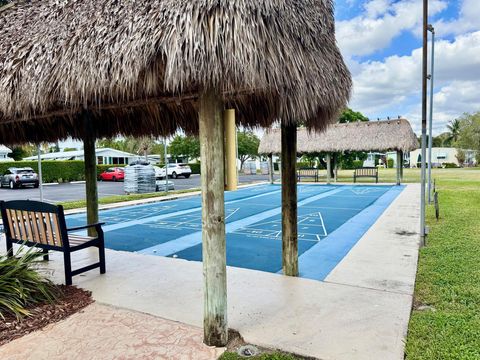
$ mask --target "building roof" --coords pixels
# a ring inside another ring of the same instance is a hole
[[[333,2],[329,0],[254,0],[220,1],[216,0],[162,1],[141,0],[131,1],[105,0],[64,1],[44,0],[18,1],[0,14],[0,142],[7,143],[51,141],[72,137],[80,140],[85,130],[79,117],[86,112],[91,119],[96,137],[120,135],[162,135],[175,133],[179,127],[190,133],[198,131],[198,99],[205,89],[214,89],[222,96],[226,106],[237,109],[238,121],[241,125],[268,127],[278,119],[288,123],[304,122],[308,127],[319,130],[335,120],[338,112],[347,104],[352,84],[350,74],[336,45]]]
[[[417,138],[411,127],[410,123],[405,119],[398,119],[394,120],[360,122],[336,124],[329,126],[324,132],[316,132],[301,128],[297,130],[298,142],[297,149],[298,153],[338,152],[349,151],[380,151],[395,150],[410,151],[415,149],[419,146]],[[261,140],[258,152],[262,154],[281,153],[281,134],[280,129],[274,129],[266,132]]]
[[[13,151],[9,148],[5,146],[0,144],[0,153],[7,153],[7,154],[12,152]]]
[[[77,150],[75,151],[70,151],[58,152],[46,153],[41,155],[41,159],[48,160],[64,159],[68,159],[77,157],[81,157],[85,154],[83,150]],[[97,148],[95,152],[96,152],[97,157],[107,152],[111,152],[115,153],[119,157],[137,157],[137,155],[110,148]],[[36,154],[35,156],[26,157],[24,160],[35,160],[38,158]]]

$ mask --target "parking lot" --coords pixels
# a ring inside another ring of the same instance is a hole
[[[81,200],[85,198],[85,185],[83,181],[76,183],[52,184],[44,185],[43,190],[44,201],[54,203],[66,201],[70,201]],[[0,200],[40,200],[39,189],[29,188],[16,189],[12,190],[5,188],[0,189]],[[99,198],[115,195],[124,195],[123,182],[98,182],[98,192]],[[169,180],[174,182],[175,186],[175,190],[180,190],[191,189],[200,187],[200,175],[193,174],[189,179],[180,178]],[[268,175],[241,175],[239,178],[239,184],[245,184],[259,182],[268,180]]]

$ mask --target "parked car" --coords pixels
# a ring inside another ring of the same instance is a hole
[[[166,191],[166,186],[168,186],[168,190],[174,190],[175,188],[173,181],[165,180],[161,180],[157,179],[156,182],[156,190],[157,192],[162,191],[162,192]]]
[[[180,164],[168,164],[167,166],[168,176],[174,179],[178,178],[176,177],[182,176],[186,178],[189,178],[191,174],[191,169],[187,164],[183,164],[179,163]]]
[[[100,174],[99,179],[99,180],[104,181],[115,181],[124,180],[124,176],[125,176],[124,172],[124,168],[116,167],[111,167],[113,168],[109,168]]]
[[[23,186],[29,185],[35,188],[39,188],[39,179],[37,173],[35,173],[33,169],[29,167],[19,168],[12,167],[8,168],[1,178],[0,187],[8,186],[11,189],[19,188]]]
[[[166,172],[164,167],[162,168],[161,168],[157,166],[153,166],[153,167],[155,171],[155,176],[157,180],[160,180],[165,178],[165,176]]]

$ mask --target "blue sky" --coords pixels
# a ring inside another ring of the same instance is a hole
[[[421,107],[421,56],[422,0],[335,0],[337,41],[344,57],[352,73],[354,81],[353,95],[350,105],[353,109],[362,112],[372,119],[401,116],[405,117],[411,121],[416,132],[420,131]],[[437,36],[435,61],[436,65],[434,89],[434,133],[438,134],[444,131],[447,123],[464,113],[480,111],[480,97],[477,90],[480,86],[480,0],[430,0],[430,21],[435,27]]]

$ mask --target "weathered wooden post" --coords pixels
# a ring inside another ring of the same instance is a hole
[[[84,111],[83,116],[84,136],[83,134],[84,152],[85,178],[86,184],[85,186],[86,190],[87,216],[87,223],[92,224],[97,223],[99,218],[98,213],[98,201],[97,178],[96,160],[95,143],[96,139],[93,128],[90,116],[88,112]],[[91,228],[87,230],[89,236],[96,236],[95,228]]]
[[[228,109],[224,111],[225,131],[225,149],[226,171],[226,184],[225,189],[229,191],[233,191],[237,190],[238,183],[237,174],[237,132],[235,120],[235,109]]]
[[[330,184],[331,182],[331,154],[329,153],[326,154],[327,173],[327,184]]]
[[[334,170],[333,168],[334,179],[335,184],[337,181],[337,175],[338,169],[337,158],[338,156],[336,152],[333,156]]]
[[[404,157],[404,152],[402,151],[400,151],[400,157],[401,161],[400,174],[401,181],[403,181],[404,171],[404,165],[403,161]]]
[[[397,180],[396,184],[399,185],[401,184],[401,169],[403,166],[402,162],[401,151],[398,151],[397,149],[396,156],[396,170]]]
[[[297,219],[297,182],[296,167],[297,129],[295,124],[284,124],[282,121],[281,133],[282,179],[282,251],[283,257],[282,262],[284,275],[291,276],[298,276],[298,242]]]
[[[201,94],[199,106],[199,128],[201,159],[202,218],[202,239],[204,286],[204,343],[210,346],[225,346],[228,339],[227,314],[226,260],[226,245],[224,199],[224,122],[222,117],[223,107],[221,96],[215,91],[210,89]]]
[[[269,180],[270,184],[273,184],[274,182],[274,173],[273,158],[273,154],[269,154],[268,156],[269,164]]]

